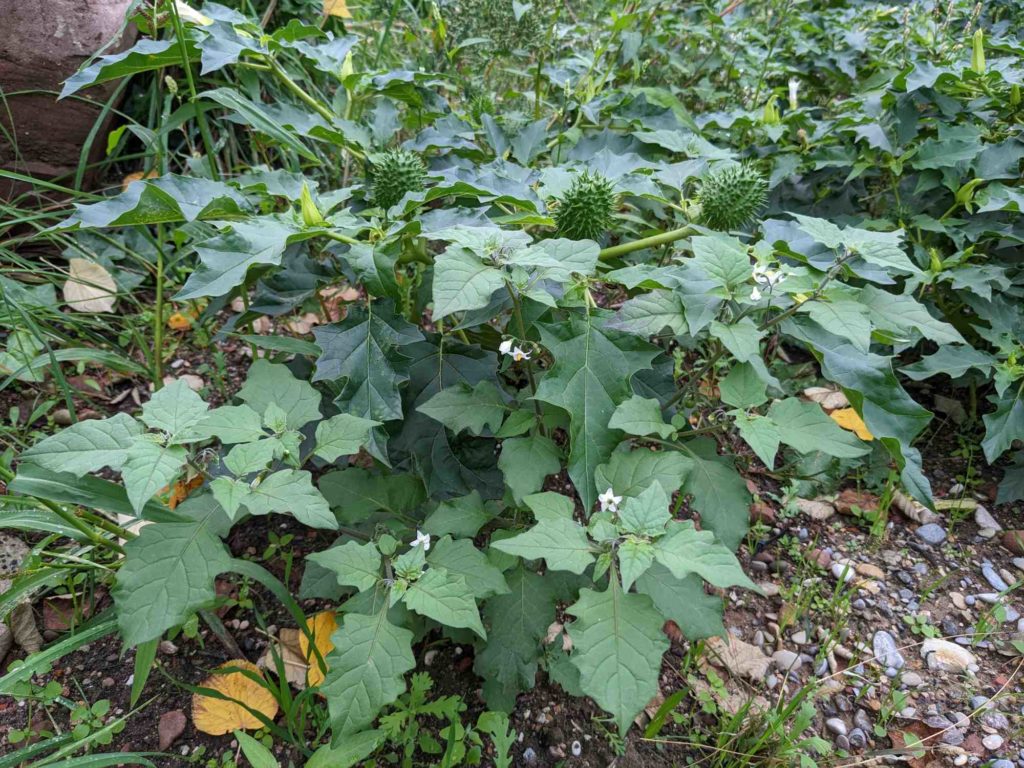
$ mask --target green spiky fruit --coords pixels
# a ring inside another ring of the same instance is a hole
[[[376,205],[387,209],[398,203],[406,193],[423,190],[426,174],[425,165],[418,155],[407,150],[397,149],[377,154],[371,158],[372,199]]]
[[[768,183],[764,176],[751,164],[746,163],[725,168],[711,173],[703,179],[698,199],[701,205],[701,215],[704,223],[714,229],[726,231],[740,228],[754,219],[764,206],[767,199]]]
[[[496,110],[493,102],[487,94],[481,93],[476,95],[469,101],[468,108],[469,115],[474,122],[479,125],[484,114],[494,115]]]
[[[586,172],[576,177],[568,191],[559,199],[555,217],[559,236],[575,240],[598,240],[608,231],[612,222],[612,215],[616,206],[616,198],[612,182],[601,175]]]

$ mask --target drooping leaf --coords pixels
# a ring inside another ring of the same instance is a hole
[[[335,574],[338,582],[342,586],[351,586],[360,591],[364,591],[374,586],[380,580],[382,559],[377,547],[371,542],[361,543],[351,540],[319,552],[313,553],[307,556],[308,560]]]
[[[457,537],[473,538],[484,525],[492,519],[493,515],[486,510],[479,492],[474,490],[471,494],[446,501],[442,501],[423,523],[422,530],[432,535],[439,536],[451,534]]]
[[[445,388],[417,407],[419,411],[442,423],[457,434],[465,429],[478,436],[488,427],[492,433],[499,430],[508,408],[496,386],[487,380],[479,382],[473,387],[461,382],[452,387]]]
[[[758,589],[745,574],[732,551],[715,540],[711,531],[697,531],[689,521],[671,524],[669,533],[654,543],[655,558],[673,573],[675,577],[681,579],[694,572],[715,586],[726,587],[738,585],[753,589]]]
[[[406,590],[403,601],[410,609],[449,627],[470,629],[486,640],[486,633],[481,622],[474,595],[474,591],[467,583],[465,577],[448,571],[440,567],[430,567]]]
[[[162,445],[143,436],[138,438],[129,451],[128,457],[122,469],[122,480],[129,499],[136,514],[140,514],[145,505],[158,491],[171,485],[181,472],[185,464],[187,453],[183,447],[174,445]]]
[[[382,423],[349,414],[338,414],[317,424],[315,454],[327,461],[334,462],[339,456],[356,454],[369,439],[370,431]]]
[[[664,422],[659,402],[652,398],[643,398],[634,394],[630,399],[626,400],[617,407],[609,422],[609,427],[621,430],[627,434],[639,436],[657,435],[664,439],[668,439],[676,431],[674,427]]]
[[[107,466],[118,471],[127,459],[129,450],[142,432],[141,426],[127,414],[119,413],[109,418],[101,420],[84,420],[72,425],[49,437],[43,439],[22,454],[21,459],[56,472],[65,472],[80,476]]]
[[[167,434],[169,442],[179,442],[179,438],[204,419],[209,407],[196,392],[192,390],[184,380],[178,379],[158,390],[143,406],[141,419],[150,429],[159,430]]]
[[[819,405],[802,401],[796,398],[788,398],[772,404],[768,411],[768,416],[774,424],[781,441],[803,453],[821,451],[840,458],[852,458],[866,454],[871,450],[856,436],[842,429],[826,415]]]
[[[675,622],[689,641],[694,641],[708,637],[725,635],[725,630],[722,620],[722,599],[705,593],[702,579],[696,573],[679,580],[661,563],[656,562],[637,579],[636,585],[637,591],[650,597],[658,611],[666,618]]]
[[[500,270],[484,261],[470,250],[459,246],[452,246],[436,257],[433,282],[434,318],[441,319],[455,312],[479,309],[487,305],[491,295],[504,287],[504,277]]]
[[[282,410],[286,415],[286,425],[288,429],[298,430],[311,421],[320,419],[320,393],[306,381],[296,378],[285,365],[270,363],[264,360],[258,360],[250,367],[246,381],[237,396],[259,414],[265,414],[269,406],[274,405]]]
[[[508,586],[500,570],[490,563],[485,554],[476,548],[471,541],[464,539],[454,540],[449,536],[445,536],[433,544],[426,560],[431,566],[443,568],[449,575],[462,576],[476,600],[483,600],[496,595],[505,594],[508,590]]]

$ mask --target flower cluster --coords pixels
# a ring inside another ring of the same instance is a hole
[[[498,350],[502,355],[511,356],[516,363],[530,359],[530,353],[524,350],[519,346],[514,344],[514,339],[506,339],[499,345]]]

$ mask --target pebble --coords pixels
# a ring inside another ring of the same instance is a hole
[[[864,731],[860,728],[855,728],[849,732],[848,738],[851,747],[855,749],[863,749],[867,743],[867,737]]]
[[[115,680],[111,677],[106,677],[101,680],[101,686],[104,688],[109,688],[115,686]]]
[[[825,725],[829,732],[838,736],[846,736],[848,729],[844,722],[839,718],[830,718],[826,720]]]
[[[934,546],[942,543],[947,538],[947,532],[943,527],[935,523],[929,523],[918,527],[915,531],[915,535],[927,544]]]
[[[574,757],[579,757],[582,753],[582,744],[577,740],[572,742],[571,748],[571,752]]]
[[[967,606],[974,606],[976,603],[976,598],[972,595],[967,595],[964,599]]]
[[[950,592],[949,596],[955,607],[959,610],[966,610],[967,606],[964,597],[961,593],[957,592]]]
[[[849,751],[850,747],[850,743],[848,737],[844,735],[838,735],[835,739],[835,743],[838,750],[845,751]]]
[[[1024,557],[1017,557],[1012,560],[1013,565],[1020,570],[1024,572]]]
[[[885,581],[885,572],[880,568],[870,563],[859,563],[856,567],[856,572],[863,576],[881,581]]]
[[[1004,741],[1003,737],[998,734],[989,734],[982,739],[982,744],[990,751],[996,751],[1002,746]]]
[[[1004,592],[1008,590],[1008,586],[992,565],[991,563],[984,563],[982,567],[982,574],[988,583],[998,592]]]
[[[1004,530],[999,523],[985,507],[979,505],[975,508],[974,519],[976,524],[979,528],[987,531],[991,531],[991,535],[985,537],[988,538],[994,537],[995,533]]]
[[[801,657],[795,652],[783,649],[775,652],[772,656],[772,659],[778,669],[782,671],[794,671],[800,669],[803,663]]]
[[[884,666],[899,669],[904,665],[905,661],[901,654],[899,653],[895,639],[890,633],[884,630],[879,630],[873,635],[872,645],[874,657]]]
[[[792,642],[798,645],[805,645],[808,641],[806,631],[802,630],[792,634],[791,637]]]
[[[831,568],[831,572],[836,579],[845,582],[849,582],[853,580],[855,576],[855,567],[846,563],[837,561],[832,563]]]
[[[958,767],[966,765],[969,759],[967,754],[960,754],[955,757],[953,761],[953,765]]]
[[[1015,768],[1013,762],[1007,759],[998,759],[990,764],[990,768]]]
[[[909,687],[919,687],[923,685],[924,681],[921,675],[912,671],[910,671],[903,674],[902,680],[905,685]]]
[[[527,747],[523,753],[523,758],[524,762],[528,764],[532,764],[536,763],[537,759],[537,755],[535,751],[532,747]]]
[[[929,669],[934,671],[965,672],[973,666],[977,667],[977,660],[971,652],[957,644],[936,638],[927,638],[920,647],[920,654],[927,662]]]
[[[1000,712],[990,712],[982,715],[981,722],[988,727],[998,731],[1005,731],[1009,726],[1009,721],[1006,715]]]

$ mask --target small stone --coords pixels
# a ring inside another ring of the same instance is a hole
[[[848,732],[846,724],[839,718],[830,718],[826,720],[825,725],[829,732],[838,736],[845,736]]]
[[[871,731],[872,727],[871,721],[865,710],[858,708],[854,716],[853,721],[857,729],[861,729],[865,732]]]
[[[574,757],[579,757],[582,753],[582,744],[577,740],[572,742],[571,747],[571,752]]]
[[[801,668],[803,662],[798,653],[784,649],[775,652],[772,656],[772,660],[780,671],[795,671]]]
[[[835,561],[831,565],[831,573],[836,579],[847,583],[853,580],[855,576],[855,569],[852,565],[842,562]]]
[[[964,732],[955,728],[951,728],[951,729],[944,731],[940,737],[941,743],[953,746],[958,746],[964,742],[965,738]]]
[[[953,765],[959,767],[966,765],[969,759],[967,754],[958,754],[953,760]]]
[[[996,751],[1003,745],[1004,741],[1003,737],[998,734],[989,734],[982,739],[982,744],[990,751]]]
[[[981,529],[988,529],[994,532],[1003,531],[1002,527],[987,509],[979,504],[975,509],[974,518],[976,525]]]
[[[831,554],[823,549],[813,548],[808,550],[806,556],[808,560],[823,569],[829,568],[831,564],[832,560]]]
[[[535,751],[532,747],[527,747],[523,753],[523,759],[525,763],[531,765],[537,762],[537,755]]]
[[[1011,760],[1005,759],[997,759],[990,764],[990,768],[1015,768]]]
[[[111,677],[106,677],[101,680],[101,686],[104,688],[109,688],[115,686],[115,680]]]
[[[915,532],[916,536],[927,544],[934,546],[940,544],[946,539],[947,533],[943,527],[935,523],[928,523],[917,528]]]
[[[973,595],[969,595],[964,598],[964,600],[967,606],[974,606],[976,603],[976,599]]]
[[[802,630],[792,634],[791,637],[792,642],[798,645],[805,645],[808,641],[806,631]]]
[[[991,587],[998,592],[1003,592],[1009,589],[1008,586],[989,562],[982,565],[982,574]]]
[[[898,669],[903,667],[905,660],[899,652],[894,637],[888,632],[884,630],[879,630],[873,635],[872,646],[875,659],[885,667],[890,667]]]
[[[1012,561],[1013,565],[1019,570],[1024,571],[1024,557],[1015,557]]]
[[[1014,554],[1024,556],[1024,530],[1014,530],[1003,533],[1002,542],[1003,546]]]
[[[905,685],[909,687],[919,687],[923,685],[924,681],[921,675],[913,671],[908,671],[903,674],[902,680]]]
[[[187,722],[185,714],[180,710],[174,710],[163,713],[160,718],[158,726],[159,742],[159,749],[162,751],[167,750],[183,732],[186,726]]]
[[[848,737],[844,735],[839,735],[835,737],[835,744],[838,750],[845,751],[849,751],[850,747],[850,743]]]
[[[989,712],[982,715],[981,720],[982,724],[997,731],[1005,731],[1009,726],[1009,721],[1006,715],[1000,712]]]
[[[848,735],[849,742],[851,747],[859,750],[865,747],[867,743],[867,738],[865,732],[860,728],[853,728]]]
[[[928,638],[921,644],[920,653],[927,663],[930,670],[936,671],[957,672],[961,673],[967,671],[973,665],[977,665],[977,660],[971,652],[957,644],[936,638]]]
[[[173,655],[177,653],[178,647],[173,643],[167,640],[161,640],[158,646],[158,649],[161,654],[168,655]]]
[[[825,521],[832,517],[836,512],[835,508],[831,503],[821,500],[811,500],[797,498],[796,503],[797,509],[817,521]]]
[[[885,581],[885,573],[879,567],[869,563],[859,563],[856,567],[856,572],[863,576],[881,581]]]
[[[964,597],[961,593],[957,592],[950,592],[949,596],[955,607],[959,610],[966,610],[967,606]]]

